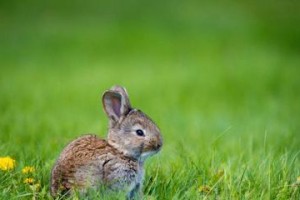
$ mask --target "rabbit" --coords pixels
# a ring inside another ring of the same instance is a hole
[[[109,90],[105,91],[102,97],[102,102],[104,110],[109,119],[109,124],[107,140],[102,139],[92,134],[84,135],[72,141],[65,147],[54,165],[51,173],[50,192],[52,197],[55,198],[64,194],[71,195],[77,190],[81,194],[86,194],[88,189],[98,189],[104,186],[106,191],[119,192],[125,192],[127,199],[131,199],[142,196],[141,190],[144,174],[144,163],[145,159],[159,152],[162,148],[163,142],[160,130],[154,122],[144,113],[140,110],[132,108],[129,99],[126,89],[120,86],[114,86]]]

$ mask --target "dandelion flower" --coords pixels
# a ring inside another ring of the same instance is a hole
[[[6,171],[9,170],[13,169],[15,166],[15,160],[8,156],[6,157],[0,157],[0,170]]]
[[[31,166],[27,166],[23,168],[22,171],[23,174],[33,173],[35,170],[35,168]]]
[[[27,178],[25,179],[24,180],[25,185],[26,184],[30,184],[30,185],[34,183],[36,181],[32,178]]]

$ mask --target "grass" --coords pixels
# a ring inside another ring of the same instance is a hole
[[[127,87],[133,105],[151,116],[161,129],[164,139],[164,147],[160,154],[147,160],[144,189],[145,199],[300,199],[300,184],[297,179],[300,175],[300,123],[300,68],[300,53],[299,3],[294,1],[260,1],[223,3],[187,2],[144,2],[136,1],[113,3],[91,1],[87,3],[75,2],[71,4],[53,1],[47,4],[31,1],[21,4],[10,1],[0,3],[0,68],[0,157],[10,156],[16,160],[16,168],[11,171],[0,171],[0,199],[48,199],[50,170],[60,152],[67,143],[81,134],[93,132],[105,138],[107,127],[107,120],[102,110],[100,99],[102,92],[116,83]],[[33,166],[37,169],[32,176],[42,187],[37,191],[22,182],[28,175],[22,174],[21,169],[26,166]]]

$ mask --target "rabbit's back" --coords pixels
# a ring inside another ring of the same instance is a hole
[[[138,177],[139,171],[138,162],[125,157],[108,144],[107,141],[99,138],[95,135],[85,135],[73,141],[65,147],[55,165],[53,168],[51,176],[51,192],[54,197],[60,189],[63,192],[67,192],[72,188],[78,188],[79,190],[83,190],[88,187],[98,187],[102,185],[108,186],[109,188],[118,190],[123,189],[127,189],[126,186],[130,187],[134,187],[135,183],[140,181]]]

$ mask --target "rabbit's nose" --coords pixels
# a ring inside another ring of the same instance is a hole
[[[162,142],[163,141],[159,140],[156,145],[156,149],[159,150],[160,150],[160,149],[162,146]]]
[[[156,147],[158,149],[160,149],[162,145],[161,143],[158,143]]]

